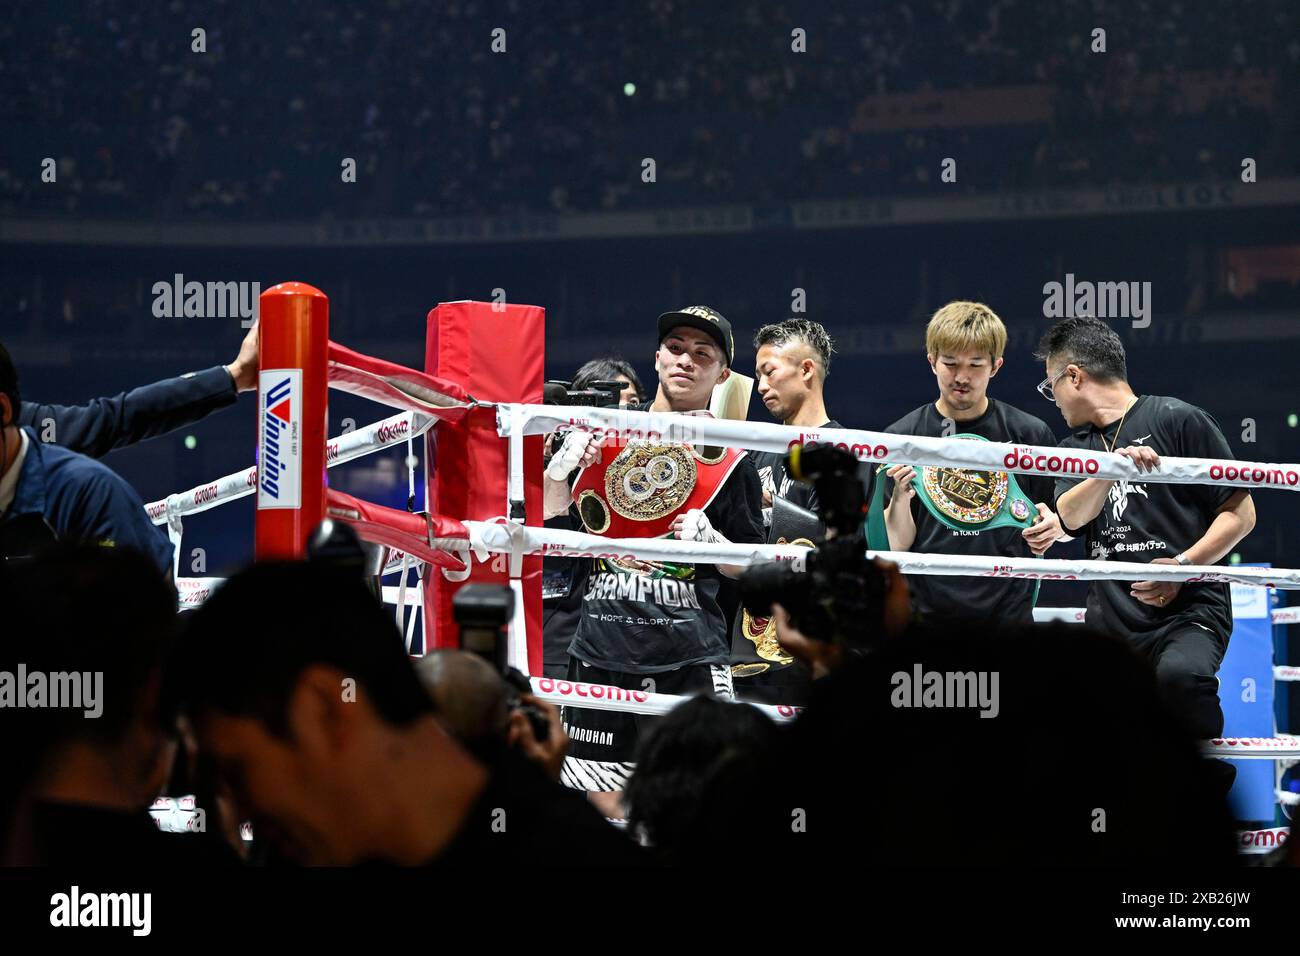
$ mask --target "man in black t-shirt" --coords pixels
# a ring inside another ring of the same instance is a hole
[[[590,563],[582,611],[570,651],[569,680],[686,696],[699,693],[732,698],[728,622],[718,603],[721,576],[736,577],[740,568],[727,566],[603,560]],[[714,387],[728,380],[735,354],[730,324],[716,310],[695,305],[658,318],[659,345],[655,362],[660,388],[656,400],[640,410],[687,413],[707,410]],[[571,744],[562,779],[567,785],[592,792],[618,791],[631,772],[637,740],[650,721],[637,715],[566,706],[565,721]],[[763,540],[760,520],[761,496],[757,474],[749,455],[741,453],[707,505],[676,515],[669,533],[684,541],[758,543]],[[575,467],[595,464],[602,452],[589,433],[571,432],[547,469],[547,501],[568,493],[567,476]]]
[[[1051,506],[1053,486],[1050,479],[950,468],[917,468],[898,464],[886,470],[884,522],[890,550],[997,557],[1028,557],[1042,554],[1063,535]],[[984,303],[954,301],[936,311],[926,330],[927,359],[940,387],[938,400],[920,407],[884,429],[888,433],[933,437],[978,436],[989,441],[1054,447],[1056,438],[1042,420],[987,395],[988,384],[1002,366],[1007,334],[1001,319]],[[1019,623],[1031,623],[1037,585],[1035,581],[981,577],[914,575],[908,578],[915,612],[923,618],[997,618]]]
[[[1224,459],[1235,457],[1217,423],[1206,411],[1174,398],[1135,394],[1128,383],[1125,352],[1117,333],[1094,318],[1071,318],[1057,323],[1044,337],[1039,352],[1048,373],[1039,390],[1058,405],[1068,425],[1078,430],[1061,445],[1117,453],[1133,461],[1141,473],[1158,470],[1161,456]],[[1255,514],[1250,492],[1218,486],[1071,478],[1056,481],[1056,504],[1064,528],[1086,530],[1088,551],[1093,559],[1162,564],[1207,565],[1219,562],[1253,529]],[[1164,698],[1199,738],[1214,738],[1224,730],[1216,678],[1232,629],[1230,593],[1227,583],[1188,584],[1148,581],[1094,581],[1090,583],[1087,618],[1090,625],[1127,638],[1152,661]]]
[[[832,340],[822,324],[806,319],[794,318],[761,327],[754,336],[756,388],[769,414],[786,425],[815,429],[844,427],[829,417],[822,394],[834,349]],[[776,642],[774,620],[751,617],[742,607],[737,610],[732,637],[732,672],[739,698],[760,703],[803,705],[812,679],[811,671]],[[788,474],[783,453],[751,452],[762,486],[764,522],[769,543],[788,543],[799,538],[772,520],[774,501],[781,498],[813,513],[819,507],[814,487]],[[863,465],[859,472],[869,487],[871,466]]]

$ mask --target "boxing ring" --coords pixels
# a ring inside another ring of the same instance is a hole
[[[778,559],[801,569],[807,549],[792,545],[702,543],[660,538],[611,538],[541,527],[541,436],[577,429],[594,432],[602,441],[692,443],[783,453],[798,443],[835,444],[864,461],[1044,475],[1300,490],[1300,465],[1163,457],[1159,472],[1139,473],[1134,463],[1114,453],[887,434],[853,429],[809,429],[777,424],[611,409],[541,405],[544,313],[539,307],[468,302],[441,304],[427,315],[425,372],[354,352],[328,339],[328,298],[311,286],[286,282],[262,293],[257,464],[146,505],[153,523],[165,526],[174,546],[176,581],[182,610],[199,606],[222,580],[179,575],[185,517],[256,494],[255,555],[257,560],[302,558],[310,531],[327,516],[351,524],[361,539],[384,548],[383,577],[400,576],[382,589],[410,650],[418,627],[423,650],[457,645],[450,597],[466,581],[508,584],[516,593],[515,616],[509,626],[508,662],[530,676],[541,671],[540,563],[545,556],[746,565]],[[1133,562],[978,557],[882,551],[867,554],[895,562],[905,574],[972,575],[1033,580],[1150,580],[1233,583],[1250,587],[1300,590],[1300,569],[1163,565]],[[403,511],[360,500],[329,488],[328,469],[405,443],[410,503],[415,500],[416,440],[424,442],[425,512]],[[643,714],[666,714],[685,697],[529,676],[536,696],[559,705]],[[1203,742],[1206,755],[1233,760],[1274,760],[1278,775],[1300,761],[1300,737],[1278,733],[1272,737],[1224,738]],[[329,440],[325,433],[327,388],[336,388],[395,408],[400,413]],[[1035,619],[1084,623],[1082,608],[1040,608]],[[1284,828],[1250,832],[1252,853],[1285,839]],[[799,708],[785,705],[758,705],[775,721],[795,720]],[[1300,623],[1300,607],[1274,609],[1273,623]],[[1278,681],[1300,680],[1300,667],[1277,666],[1272,675]],[[1279,788],[1275,795],[1286,813],[1300,798]]]

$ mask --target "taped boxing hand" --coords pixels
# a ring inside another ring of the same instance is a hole
[[[670,528],[679,540],[691,542],[712,543],[725,543],[729,540],[714,529],[704,511],[697,509],[692,509],[675,517]]]
[[[546,476],[555,481],[563,481],[578,467],[589,467],[601,460],[601,444],[593,433],[575,430],[568,433],[561,448],[552,458],[546,470]]]

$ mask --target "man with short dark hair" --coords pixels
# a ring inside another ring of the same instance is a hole
[[[541,862],[614,865],[639,863],[641,854],[625,836],[604,822],[580,796],[564,791],[531,762],[509,752],[490,765],[474,758],[445,731],[389,616],[354,574],[309,563],[260,563],[233,576],[191,615],[182,655],[169,676],[183,710],[194,722],[201,748],[212,756],[259,840],[267,839],[282,856],[307,864],[350,865],[366,862],[454,867],[525,866]]]
[[[769,413],[784,425],[814,428],[843,428],[827,414],[824,399],[824,387],[834,350],[831,338],[821,323],[806,319],[793,318],[761,327],[754,336],[756,389]],[[815,510],[816,498],[811,486],[798,482],[785,471],[784,455],[768,452],[752,452],[763,488],[764,508],[770,508],[775,497],[785,498],[809,510]]]
[[[1213,416],[1177,398],[1135,394],[1129,385],[1123,344],[1111,328],[1095,318],[1072,318],[1059,321],[1043,338],[1037,355],[1045,362],[1047,377],[1039,386],[1040,393],[1059,407],[1068,425],[1077,430],[1061,445],[1115,453],[1133,461],[1141,474],[1159,470],[1161,456],[1231,459],[1235,456]],[[1250,492],[1227,487],[1071,477],[1056,479],[1056,506],[1063,528],[1084,530],[1092,559],[1176,565],[1211,565],[1219,562],[1254,528],[1255,512]],[[1221,735],[1223,726],[1216,675],[1233,629],[1229,585],[1221,583],[1092,581],[1089,588],[1087,623],[1126,638],[1153,663],[1164,697],[1193,733],[1204,739]]]
[[[172,572],[172,545],[147,517],[140,497],[128,483],[100,462],[60,447],[41,443],[36,432],[17,423],[21,399],[17,371],[6,349],[0,342],[0,559],[23,559],[50,547],[57,541],[84,541],[108,547],[132,547],[144,553],[165,573]]]
[[[768,412],[783,424],[813,430],[844,427],[827,414],[823,392],[835,346],[822,324],[802,317],[762,326],[754,336],[756,389]],[[732,672],[738,695],[744,700],[764,703],[803,705],[813,678],[809,669],[777,644],[774,620],[752,616],[742,607],[737,610],[732,639]],[[788,543],[819,534],[817,523],[797,510],[816,512],[818,504],[815,488],[787,473],[784,453],[751,451],[763,490],[763,514],[768,543]],[[871,467],[865,463],[858,471],[866,492],[870,487]],[[789,501],[796,509],[783,508],[777,500]]]

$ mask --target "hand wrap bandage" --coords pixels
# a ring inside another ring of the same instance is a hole
[[[552,458],[546,470],[546,475],[553,480],[558,481],[564,480],[578,467],[584,454],[595,439],[594,433],[581,431],[571,431],[567,435],[561,448]]]
[[[703,510],[692,509],[685,512],[678,536],[681,540],[686,541],[708,543],[729,543],[727,539],[713,528]]]

